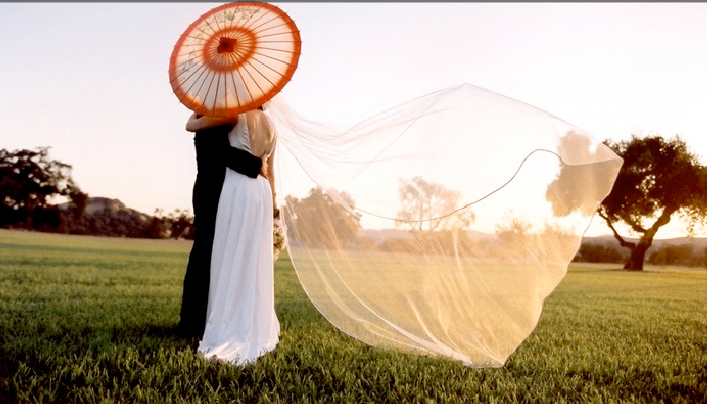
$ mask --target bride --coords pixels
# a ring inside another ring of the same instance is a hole
[[[264,112],[265,105],[237,116],[234,128],[229,134],[230,144],[262,158],[263,167],[259,176],[254,179],[231,170],[227,170],[218,206],[210,271],[211,275],[208,301],[206,327],[198,348],[199,352],[207,358],[212,358],[237,364],[246,364],[273,350],[279,341],[280,325],[274,309],[273,256],[273,213],[276,206],[275,197],[274,155],[276,136],[272,123]],[[201,129],[221,125],[227,121],[233,123],[233,118],[198,118],[193,114],[187,126]]]

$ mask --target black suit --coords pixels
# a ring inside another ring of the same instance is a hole
[[[226,167],[255,179],[262,167],[262,160],[246,151],[229,146],[228,133],[234,125],[223,126],[197,131],[194,137],[197,163],[197,175],[193,190],[192,200],[194,213],[194,225],[196,230],[183,284],[183,292],[179,328],[180,333],[185,336],[202,338],[205,327],[210,277],[210,264],[217,209],[225,174]]]

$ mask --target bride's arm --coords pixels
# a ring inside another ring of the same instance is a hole
[[[270,184],[271,190],[272,191],[273,205],[274,208],[278,208],[277,203],[277,199],[275,182],[275,178],[274,159],[276,143],[273,145],[273,149],[269,155],[267,159],[267,178]]]
[[[235,125],[237,122],[237,116],[224,118],[225,117],[210,117],[197,115],[195,112],[189,118],[186,125],[186,130],[190,132],[196,132],[205,129],[231,124]]]

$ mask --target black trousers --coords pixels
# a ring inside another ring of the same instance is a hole
[[[179,328],[185,336],[202,337],[205,327],[210,277],[210,266],[215,227],[217,207],[224,176],[215,175],[207,181],[198,177],[193,189],[194,223],[195,232],[183,284],[183,293]]]

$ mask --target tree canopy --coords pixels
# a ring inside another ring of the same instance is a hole
[[[52,196],[69,196],[81,192],[71,178],[71,166],[58,161],[49,159],[48,155],[49,147],[40,147],[35,150],[24,149],[12,151],[0,148],[0,195],[2,195],[0,221],[0,226],[18,224],[22,227],[34,227],[31,222],[40,217],[44,217],[48,207],[48,199]]]
[[[462,196],[461,192],[448,189],[440,184],[426,181],[423,177],[418,176],[408,180],[400,178],[399,187],[399,193],[401,205],[395,224],[402,227],[408,227],[419,233],[426,231],[465,229],[474,219],[473,213],[467,209],[456,215],[450,215],[461,209],[460,202]]]
[[[298,198],[288,194],[285,199],[285,208],[289,214],[288,219],[290,223],[287,230],[298,229],[298,240],[302,243],[324,247],[332,247],[339,243],[348,244],[357,244],[361,242],[359,235],[361,229],[360,220],[360,215],[352,211],[347,210],[343,205],[336,202],[327,194],[319,188],[312,188],[306,198]],[[346,201],[348,206],[354,206],[353,198],[345,192],[339,192],[339,197]],[[320,223],[324,217],[332,218],[326,226],[308,226],[308,223]],[[338,239],[332,238],[329,228],[337,228]],[[294,239],[293,235],[289,235],[290,240]],[[322,215],[327,211],[330,215]]]
[[[680,216],[686,224],[688,233],[692,234],[696,226],[700,225],[707,214],[707,169],[699,163],[698,157],[689,151],[685,142],[678,135],[669,140],[657,135],[642,138],[634,135],[629,140],[614,142],[607,140],[603,142],[624,159],[624,163],[610,193],[603,201],[598,211],[599,215],[604,219],[621,245],[630,249],[631,255],[623,268],[634,270],[642,270],[646,252],[651,245],[654,237],[659,229],[669,223],[674,216]],[[616,227],[617,222],[628,226],[633,233],[638,235],[637,241],[631,241],[626,237],[620,235]]]

